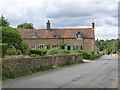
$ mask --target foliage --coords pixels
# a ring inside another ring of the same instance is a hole
[[[0,27],[8,27],[10,25],[10,21],[9,23],[7,18],[6,20],[5,17],[2,15],[0,19]]]
[[[6,55],[20,55],[21,54],[21,50],[18,50],[14,48],[9,48],[6,53]]]
[[[30,54],[37,54],[41,56],[44,56],[47,52],[48,50],[41,49],[39,50],[35,49],[31,49],[30,52]]]
[[[47,44],[47,49],[50,49],[50,44]]]
[[[19,29],[34,29],[33,24],[31,23],[24,23],[19,25],[16,27]]]
[[[17,29],[10,27],[1,27],[2,29],[2,43],[7,43],[9,48],[12,47],[16,48],[17,49],[21,49],[22,44],[22,40],[23,40],[21,36],[20,35],[19,31]],[[0,28],[0,30],[1,30],[1,29]]]
[[[25,54],[27,53],[29,46],[30,45],[26,42],[22,42],[22,53]]]
[[[100,51],[104,51],[104,53],[109,55],[110,54],[115,54],[118,50],[119,48],[120,50],[120,40],[118,39],[113,39],[109,40],[97,40],[96,42],[98,45],[100,49]]]
[[[70,50],[61,50],[61,52],[65,54],[69,54],[70,52]]]
[[[8,45],[9,44],[3,43],[5,44],[1,43],[0,44],[0,57],[5,57],[7,51]],[[1,52],[1,50],[2,50],[2,51]]]
[[[32,71],[30,70],[26,70],[22,72],[21,75],[21,76],[32,75]]]
[[[40,55],[38,54],[31,54],[31,57],[40,57]]]
[[[52,48],[51,50],[50,48],[46,54],[47,55],[52,55],[56,54],[61,55],[63,53],[57,48]]]
[[[65,43],[64,42],[60,42],[60,43],[58,48],[60,49],[64,49]]]

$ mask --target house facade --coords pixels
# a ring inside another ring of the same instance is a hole
[[[93,21],[92,26],[92,28],[72,28],[56,29],[51,29],[50,25],[50,21],[48,19],[46,29],[19,29],[20,35],[24,38],[24,42],[27,42],[28,43],[30,48],[33,49],[44,49],[42,48],[47,49],[49,44],[50,46],[50,48],[56,48],[61,44],[59,43],[64,42],[65,44],[64,49],[67,50],[81,50],[90,51],[94,51],[98,50],[94,48],[96,48],[95,41],[94,29],[95,25]]]

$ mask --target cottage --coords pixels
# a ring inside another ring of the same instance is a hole
[[[24,42],[27,42],[29,45],[31,49],[44,49],[42,48],[47,49],[48,47],[46,46],[50,45],[50,48],[56,48],[61,44],[59,43],[64,42],[65,44],[64,49],[67,50],[78,50],[93,51],[98,50],[94,48],[96,48],[95,41],[94,28],[95,26],[93,21],[92,26],[92,28],[72,28],[56,29],[52,29],[50,26],[50,22],[48,19],[46,29],[19,29],[19,31],[21,35],[24,39]]]

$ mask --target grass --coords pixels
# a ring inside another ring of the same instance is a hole
[[[72,64],[77,64],[84,63],[84,61],[80,61],[77,63],[73,63],[67,62],[66,65],[54,67],[43,67],[38,70],[32,70],[34,71],[30,70],[24,70],[23,72],[19,73],[14,72],[8,75],[7,77],[3,76],[2,75],[2,80],[5,80],[14,78],[22,76],[26,76],[31,75],[34,73],[46,71],[50,70],[57,69],[67,66],[74,65]]]

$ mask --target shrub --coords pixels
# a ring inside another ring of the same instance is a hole
[[[46,54],[47,55],[52,55],[56,54],[61,55],[63,53],[57,48],[52,48],[51,50],[50,48]]]
[[[9,48],[6,53],[6,55],[20,55],[21,54],[21,50],[17,50],[13,48]]]
[[[65,54],[69,54],[70,52],[70,50],[61,50],[61,52]]]
[[[85,51],[83,51],[83,59],[91,59],[91,57],[92,55]]]
[[[66,45],[64,42],[60,42],[58,49],[59,48],[60,49],[64,49],[65,44]]]
[[[38,54],[31,54],[31,57],[40,57],[40,55]]]
[[[29,46],[27,42],[23,42],[22,45],[22,52],[23,54],[27,54],[27,49],[28,51]]]
[[[40,56],[44,56],[47,52],[49,50],[40,49],[42,50],[32,49],[30,50],[30,54],[39,54]]]
[[[50,44],[47,44],[47,49],[50,49]]]
[[[5,57],[7,51],[8,45],[9,44],[3,43],[5,44],[1,43],[0,46],[0,50],[3,50],[1,51],[0,52],[0,57]]]

